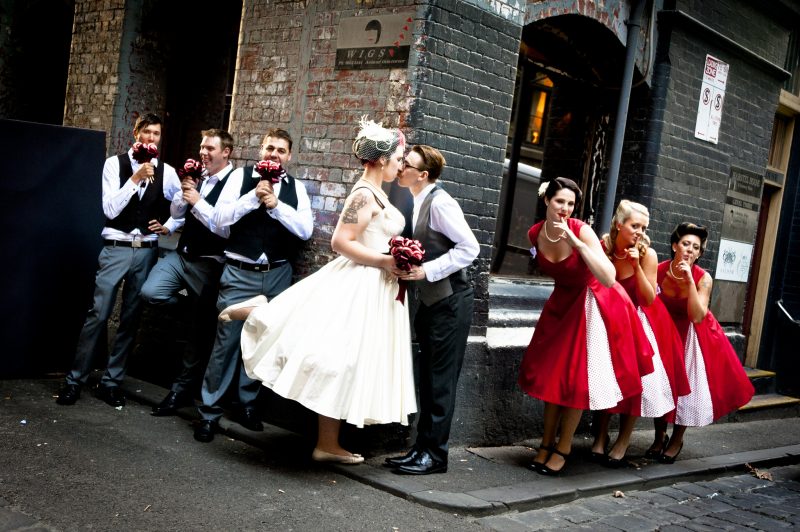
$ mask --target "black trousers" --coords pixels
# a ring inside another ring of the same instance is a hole
[[[447,461],[448,443],[455,406],[457,384],[462,366],[472,318],[474,301],[473,289],[469,288],[454,294],[428,307],[420,301],[413,321],[419,348],[418,360],[420,407],[415,448],[429,452],[438,460]]]

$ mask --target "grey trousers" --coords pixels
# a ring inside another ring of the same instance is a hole
[[[80,335],[72,368],[66,378],[66,384],[84,385],[92,369],[94,354],[103,329],[107,324],[115,303],[118,289],[123,281],[122,304],[120,320],[105,372],[101,381],[102,386],[119,386],[124,378],[128,356],[132,350],[141,314],[142,304],[139,291],[158,258],[158,248],[136,248],[104,246],[99,255],[92,308],[89,311]]]
[[[192,388],[200,381],[204,368],[203,363],[206,359],[214,341],[214,336],[208,329],[214,330],[216,326],[216,300],[218,296],[219,281],[223,264],[209,258],[201,258],[191,259],[173,251],[159,261],[151,271],[141,291],[142,300],[154,305],[171,305],[179,303],[178,292],[183,289],[187,289],[193,299],[191,316],[188,330],[193,346],[183,352],[180,372],[172,384],[171,391],[177,393],[193,392]]]
[[[248,377],[241,361],[241,333],[244,322],[240,321],[218,322],[215,342],[204,377],[201,391],[202,405],[197,409],[203,419],[217,422],[224,412],[219,402],[236,377],[238,387],[238,400],[243,407],[253,405],[261,388],[261,383]],[[231,305],[262,294],[270,300],[291,285],[292,269],[288,262],[283,265],[267,272],[256,272],[244,270],[226,264],[221,277],[219,295],[217,302],[217,310],[221,311]]]

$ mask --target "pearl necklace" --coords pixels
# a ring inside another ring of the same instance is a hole
[[[624,260],[628,258],[627,255],[625,255],[621,257],[616,254],[616,251],[612,252],[612,253],[614,257],[615,258],[619,260]]]
[[[680,277],[675,275],[672,267],[673,261],[670,261],[669,268],[669,272],[672,277],[677,280],[683,280],[684,278],[685,277]]]
[[[559,242],[564,236],[564,235],[563,231],[562,234],[556,239],[552,239],[549,235],[547,231],[547,220],[545,220],[544,227],[545,236],[550,242],[555,243]]]

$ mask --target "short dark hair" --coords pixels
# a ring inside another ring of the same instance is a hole
[[[670,244],[677,244],[684,236],[689,235],[697,236],[700,240],[700,256],[704,255],[707,245],[708,231],[706,227],[689,222],[682,222],[676,226],[671,235],[670,240]],[[674,251],[672,253],[674,257]]]
[[[376,43],[379,41],[382,29],[382,26],[379,20],[374,19],[367,23],[364,31],[377,31]]]
[[[220,139],[221,149],[229,148],[231,152],[233,152],[234,144],[234,140],[231,134],[225,130],[217,128],[214,128],[201,131],[201,135],[204,137],[217,137]]]
[[[568,178],[562,177],[557,177],[554,179],[550,180],[544,194],[544,197],[549,200],[561,189],[567,189],[572,191],[575,195],[575,201],[576,205],[581,202],[582,192],[576,182]]]
[[[267,131],[263,138],[262,143],[265,142],[268,137],[276,138],[286,140],[288,144],[290,153],[292,149],[293,140],[289,132],[283,129],[279,128],[272,128]]]
[[[152,113],[145,113],[137,118],[134,127],[134,134],[137,135],[143,129],[150,125],[164,125],[161,119],[159,116]]]
[[[423,167],[418,170],[428,172],[428,179],[432,182],[437,180],[441,174],[441,172],[447,162],[439,150],[427,145],[415,145],[410,149],[421,157]]]

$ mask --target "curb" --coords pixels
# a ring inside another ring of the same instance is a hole
[[[365,464],[353,466],[326,464],[329,468],[344,476],[415,503],[452,513],[477,517],[501,514],[511,511],[524,511],[552,506],[617,490],[639,490],[655,488],[681,481],[692,481],[742,473],[746,464],[765,467],[800,463],[800,444],[787,446],[677,461],[671,465],[653,468],[608,470],[555,478],[543,477],[531,481],[464,492],[450,492],[430,488],[421,477],[396,475],[384,467]],[[257,447],[263,447],[267,438],[294,433],[265,423],[265,432],[252,432],[223,417],[219,424],[221,434]],[[123,386],[127,396],[143,404],[155,405],[168,393],[168,389],[127,376]],[[200,418],[195,410],[188,407],[179,411],[179,416],[189,420]]]

